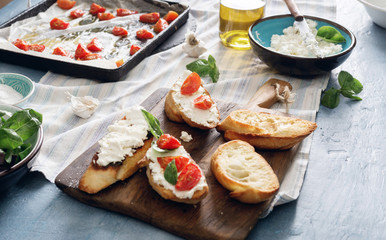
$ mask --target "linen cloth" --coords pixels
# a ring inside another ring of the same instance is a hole
[[[170,87],[183,72],[187,64],[195,60],[184,53],[180,44],[170,49],[148,57],[128,73],[124,80],[111,83],[102,83],[93,80],[70,77],[49,72],[37,83],[34,95],[21,106],[32,108],[42,113],[44,117],[43,124],[45,139],[39,155],[30,165],[32,171],[41,171],[49,181],[54,182],[56,176],[76,158],[106,134],[108,126],[121,117],[124,109],[134,105],[139,104],[157,89]],[[206,44],[208,51],[204,58],[209,54],[215,57],[220,73],[220,80],[216,83],[211,83],[208,78],[204,78],[205,86],[211,94],[213,99],[218,99],[242,104],[246,104],[264,82],[273,77],[285,80],[291,83],[296,94],[294,103],[290,105],[290,113],[305,119],[314,121],[319,107],[321,91],[326,88],[329,78],[329,73],[308,79],[297,78],[279,74],[261,62],[251,50],[243,51],[227,48],[222,45],[218,36],[219,18],[219,0],[196,0],[194,1],[179,1],[191,6],[190,18],[194,18],[197,24],[196,33],[199,39],[203,40]],[[281,185],[279,192],[272,202],[271,207],[264,215],[265,216],[277,205],[292,201],[298,198],[309,159],[309,153],[312,140],[311,135],[302,142],[292,164]],[[317,16],[334,20],[336,9],[335,0],[298,0],[297,3],[303,14]],[[66,92],[70,93],[75,96],[92,96],[98,99],[101,104],[95,113],[88,119],[82,119],[73,114]],[[265,16],[289,13],[283,1],[274,0],[267,1]],[[284,104],[275,104],[272,108],[285,112]]]

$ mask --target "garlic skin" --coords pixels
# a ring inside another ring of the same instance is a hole
[[[190,57],[194,57],[197,58],[205,52],[207,51],[207,49],[204,45],[206,44],[201,40],[199,40],[194,32],[189,31],[185,36],[185,42],[182,46],[183,51],[189,55]]]
[[[90,117],[95,111],[99,105],[100,104],[99,100],[91,96],[77,97],[74,96],[67,92],[68,98],[71,102],[72,108],[73,113],[78,116],[85,119]]]

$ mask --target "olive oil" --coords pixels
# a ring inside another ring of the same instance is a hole
[[[225,46],[233,48],[242,50],[251,48],[249,41],[248,34],[248,29],[254,22],[263,17],[264,13],[264,9],[265,3],[261,0],[221,0],[220,5],[220,38],[222,42]]]

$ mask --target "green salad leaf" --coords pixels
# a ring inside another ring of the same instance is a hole
[[[321,37],[324,41],[334,43],[339,43],[346,42],[346,40],[342,34],[336,29],[334,27],[328,26],[323,26],[317,30],[317,36]]]
[[[143,109],[141,110],[149,126],[150,130],[150,131],[154,137],[158,139],[163,133],[161,128],[159,120],[150,113]]]
[[[340,89],[331,88],[325,92],[322,98],[321,103],[322,105],[327,107],[330,108],[335,108],[339,105],[340,101],[340,94],[341,94],[345,97],[349,98],[353,100],[360,101],[363,99],[355,95],[355,94],[359,94],[363,89],[363,85],[361,84],[359,80],[355,79],[352,75],[345,71],[341,71],[338,76],[338,81],[340,85]]]
[[[178,173],[177,169],[174,158],[166,167],[164,173],[165,180],[171,184],[174,185],[177,183],[177,177],[178,179],[177,173]]]
[[[215,84],[218,81],[220,73],[219,72],[218,67],[217,67],[215,58],[211,55],[208,55],[208,60],[204,59],[199,59],[186,65],[186,68],[191,71],[197,73],[200,77],[204,77],[208,75],[212,80]]]

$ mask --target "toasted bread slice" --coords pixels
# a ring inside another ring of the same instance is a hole
[[[245,141],[256,147],[261,149],[282,150],[289,149],[301,141],[315,130],[318,124],[306,120],[278,115],[262,112],[256,112],[249,110],[235,110],[217,126],[217,130],[224,133],[224,138],[227,140],[233,140],[237,139]]]
[[[81,178],[79,182],[78,188],[83,191],[92,194],[94,194],[120,180],[124,180],[134,174],[138,169],[137,162],[143,158],[146,154],[147,150],[151,147],[151,143],[154,137],[152,137],[144,141],[144,145],[136,150],[132,157],[126,156],[122,163],[118,164],[109,165],[105,167],[104,166],[100,166],[96,163],[98,156],[96,153],[86,171]]]
[[[216,127],[220,120],[220,116],[219,112],[217,108],[217,104],[212,100],[210,95],[208,91],[201,85],[197,91],[191,95],[182,95],[180,90],[182,85],[184,81],[192,72],[186,70],[183,75],[176,82],[172,87],[168,93],[165,100],[165,112],[169,120],[182,123],[186,122],[189,126],[201,129],[210,129]],[[205,110],[199,109],[194,106],[194,99],[202,95],[205,95],[209,97],[213,103],[209,109]]]
[[[277,192],[279,188],[279,182],[274,172],[269,164],[262,156],[255,152],[255,148],[246,142],[238,140],[234,140],[220,145],[211,158],[211,169],[218,182],[225,188],[231,191],[230,196],[244,203],[258,203],[267,200]]]

